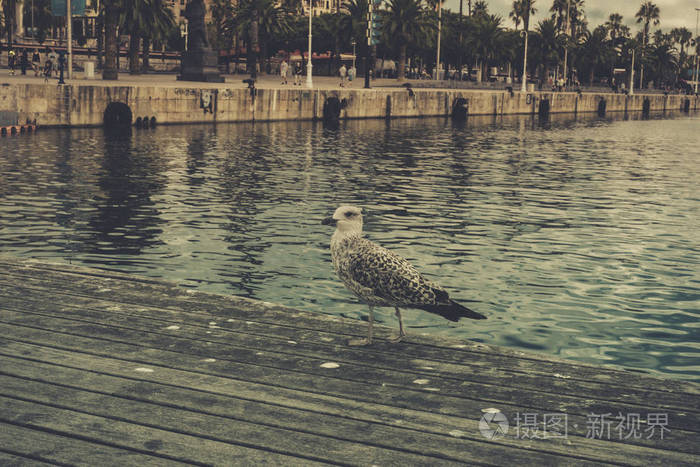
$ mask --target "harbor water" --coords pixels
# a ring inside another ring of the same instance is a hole
[[[557,116],[545,125],[528,116],[472,118],[459,124],[445,119],[347,121],[334,130],[312,122],[169,126],[114,134],[98,129],[50,129],[0,140],[0,254],[75,264],[165,279],[204,291],[245,296],[320,313],[366,320],[367,309],[334,276],[329,249],[331,230],[319,222],[342,203],[362,206],[367,236],[407,258],[424,274],[444,286],[454,299],[487,316],[488,320],[451,322],[419,310],[405,310],[404,319],[408,333],[431,333],[534,351],[595,364],[605,364],[696,381],[700,376],[700,115],[677,115],[640,119]],[[397,329],[393,308],[375,309],[378,320]]]

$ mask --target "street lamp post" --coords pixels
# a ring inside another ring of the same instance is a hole
[[[700,8],[695,8],[696,12],[696,42],[695,47],[696,45],[695,61],[696,67],[695,65],[694,84],[694,93],[697,94],[698,92],[698,71],[699,65],[698,54],[699,46],[697,42],[698,34],[698,20],[700,12]]]
[[[525,32],[524,49],[523,69],[521,82],[521,92],[527,92],[527,59],[528,37],[528,31],[526,26]]]
[[[629,91],[629,95],[633,95],[634,93],[634,75],[635,49],[633,46],[632,50],[632,54],[631,69],[630,74]]]
[[[567,71],[568,51],[569,33],[570,25],[569,21],[570,9],[570,0],[567,0],[566,26],[565,29],[566,29],[565,40],[566,40],[565,47],[564,62],[563,67],[564,81],[566,87],[568,84],[568,75]]]
[[[352,64],[353,68],[355,68],[356,62],[356,42],[354,38],[352,39],[353,53],[353,60]]]
[[[188,22],[184,22],[180,24],[180,31],[181,37],[184,37],[184,50],[187,51],[188,49]]]
[[[72,79],[72,9],[71,0],[67,0],[66,4],[67,38],[67,63],[68,69],[67,71],[68,79]]]
[[[440,60],[441,38],[441,25],[442,21],[441,19],[442,13],[441,4],[441,0],[438,0],[438,17],[437,40],[437,46],[436,61],[436,65],[435,80],[440,80]]]
[[[521,83],[521,92],[527,92],[527,62],[528,40],[529,18],[530,20],[531,0],[526,0],[525,11],[525,15],[523,19],[524,27],[524,46],[523,69]],[[470,9],[471,11],[471,4]]]
[[[308,46],[307,74],[306,79],[306,85],[309,89],[313,87],[312,74],[312,27],[313,3],[313,0],[309,0],[309,23]]]

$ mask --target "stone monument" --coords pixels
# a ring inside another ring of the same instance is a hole
[[[224,82],[224,78],[220,76],[218,65],[218,60],[217,53],[210,48],[206,35],[205,24],[204,20],[206,11],[203,0],[190,0],[187,5],[185,11],[185,16],[188,21],[188,49],[182,53],[181,66],[181,71],[177,79],[183,81]]]

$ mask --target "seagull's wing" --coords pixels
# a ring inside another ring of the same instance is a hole
[[[408,261],[396,254],[364,238],[360,238],[347,257],[347,270],[348,276],[361,286],[371,290],[374,296],[384,299],[389,304],[397,306],[408,306],[417,307],[421,305],[432,305],[449,300],[447,292],[439,286],[424,278]]]
[[[348,287],[370,303],[383,303],[390,306],[417,308],[440,315],[452,321],[457,321],[463,317],[474,319],[484,319],[484,316],[451,300],[447,292],[440,286],[422,276],[408,261],[396,254],[364,238],[358,238],[346,257],[346,275]]]

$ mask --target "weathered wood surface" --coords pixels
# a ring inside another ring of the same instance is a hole
[[[475,343],[414,336],[395,346],[384,341],[391,331],[379,328],[379,341],[369,348],[346,347],[347,338],[365,335],[364,323],[307,313],[257,301],[195,292],[169,283],[103,271],[0,257],[0,465],[162,465],[166,464],[223,465],[261,464],[288,465],[435,465],[464,464],[489,465],[607,464],[628,465],[700,465],[700,384],[592,366]],[[527,437],[514,425],[519,414],[566,414],[566,437]],[[621,437],[612,423],[610,436],[591,436],[591,414],[641,414],[640,436]],[[498,408],[512,424],[506,435],[489,440],[478,429],[485,408]],[[667,415],[663,439],[645,425],[647,413]]]

